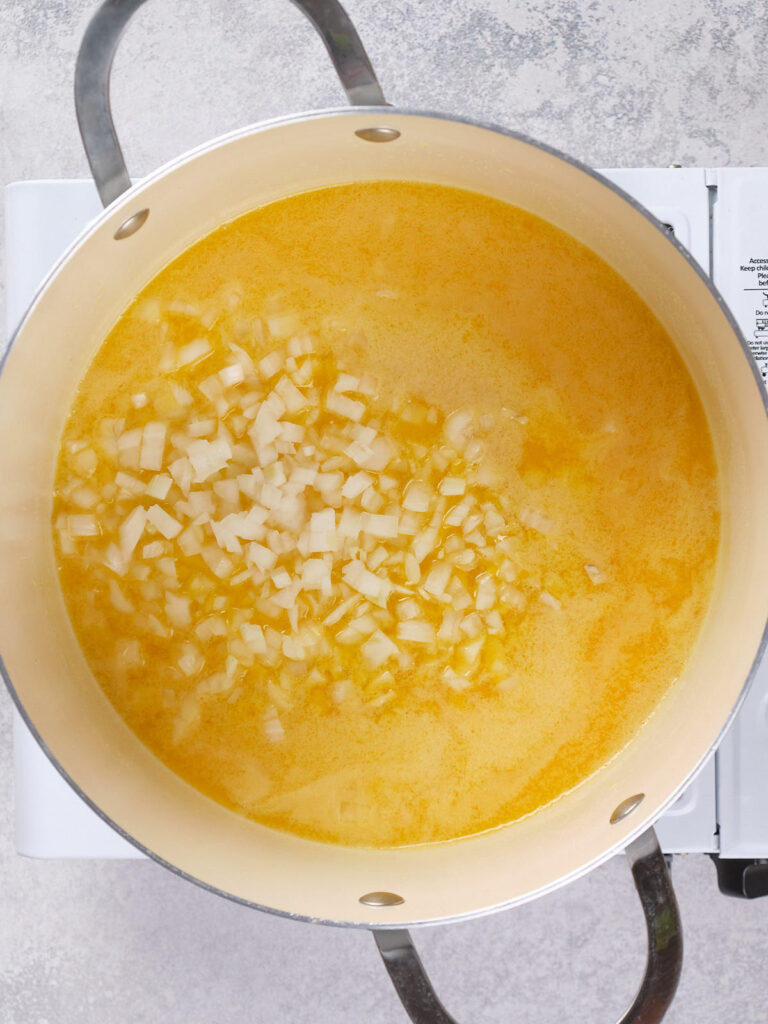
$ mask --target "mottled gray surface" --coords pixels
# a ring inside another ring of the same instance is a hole
[[[473,115],[527,131],[598,166],[768,164],[768,24],[763,3],[718,0],[466,0],[462,2],[349,0],[348,5],[391,102]],[[34,862],[16,857],[13,847],[9,700],[0,699],[0,1021],[4,1024],[239,1024],[243,1022],[373,1024],[404,1020],[367,935],[290,923],[229,904],[178,880],[150,863]],[[287,0],[164,1],[141,11],[116,62],[114,107],[132,171],[138,174],[210,136],[263,117],[342,101],[321,46]],[[627,870],[618,859],[567,889],[528,906],[478,922],[427,930],[420,939],[425,958],[449,1008],[466,1021],[613,1021],[630,998],[643,963],[643,927]],[[0,4],[0,180],[84,176],[87,168],[78,141],[70,93],[74,56],[92,4],[83,0],[3,0]],[[702,857],[678,858],[674,869],[687,935],[687,962],[670,1024],[750,1023],[766,1020],[765,966],[768,958],[768,902],[747,904],[718,896],[711,864]]]

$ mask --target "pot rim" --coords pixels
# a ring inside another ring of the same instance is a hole
[[[592,178],[621,198],[653,225],[687,262],[713,297],[729,325],[749,365],[768,420],[768,393],[744,335],[715,283],[688,251],[657,217],[621,187],[582,161],[522,132],[479,119],[405,107],[357,106],[317,109],[268,119],[222,134],[173,158],[133,184],[81,231],[45,276],[12,334],[0,361],[0,375],[13,348],[41,298],[62,267],[87,238],[99,231],[118,209],[128,207],[149,186],[195,158],[247,136],[307,120],[369,114],[378,127],[391,118],[427,118],[450,122],[492,132],[539,149]],[[638,817],[635,827],[586,864],[538,889],[507,901],[463,913],[437,918],[392,923],[323,919],[263,905],[236,895],[195,877],[152,851],[125,831],[94,803],[56,759],[26,712],[0,654],[0,672],[16,709],[48,760],[72,789],[101,820],[147,857],[176,875],[213,894],[260,911],[294,920],[345,928],[372,928],[383,930],[431,926],[475,919],[525,903],[552,892],[597,868],[626,847],[663,815],[693,780],[719,745],[744,700],[768,645],[768,623],[766,619],[758,647],[742,687],[715,739],[703,753],[693,768],[649,818]],[[468,836],[452,842],[469,842],[474,837]]]

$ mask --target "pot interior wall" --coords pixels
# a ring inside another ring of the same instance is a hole
[[[244,131],[159,172],[117,204],[81,239],[40,296],[17,337],[0,383],[1,472],[4,485],[0,503],[0,647],[13,687],[43,741],[68,775],[109,818],[150,851],[198,880],[249,902],[308,918],[383,925],[460,916],[523,900],[587,869],[655,817],[710,750],[736,701],[755,657],[768,613],[768,486],[768,434],[762,394],[726,315],[694,269],[647,218],[599,179],[524,140],[441,118],[378,110],[317,115]],[[278,197],[335,183],[383,178],[434,181],[479,191],[523,207],[566,230],[611,263],[649,304],[675,340],[701,395],[711,427],[720,471],[724,511],[722,549],[712,609],[687,671],[632,744],[581,787],[525,821],[487,835],[441,846],[376,852],[333,848],[283,835],[243,820],[198,794],[159,763],[122,723],[93,680],[71,630],[56,579],[50,533],[51,487],[58,441],[74,389],[102,338],[138,290],[177,253],[225,221]],[[149,221],[134,237],[116,242],[112,233],[129,214],[147,205]],[[401,130],[398,141],[378,145],[357,138],[355,131],[381,122]],[[375,889],[400,893],[405,903],[391,908],[363,908],[357,898]],[[640,808],[622,824],[609,825],[611,812],[626,796],[645,793]]]

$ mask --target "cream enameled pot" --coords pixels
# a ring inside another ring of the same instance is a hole
[[[5,678],[26,720],[56,766],[95,809],[132,842],[175,871],[213,890],[256,907],[304,919],[372,928],[409,1013],[418,1021],[449,1021],[423,975],[404,926],[471,916],[522,902],[573,879],[626,847],[649,924],[649,970],[637,1001],[625,1021],[660,1021],[675,989],[680,957],[679,927],[668,877],[650,826],[679,793],[717,743],[740,701],[761,648],[768,608],[768,421],[759,377],[731,315],[707,277],[657,220],[617,187],[576,161],[517,133],[471,121],[387,106],[353,27],[334,0],[295,0],[322,34],[352,106],[284,118],[243,129],[193,150],[131,188],[109,116],[108,72],[122,27],[144,0],[106,0],[89,26],[80,54],[77,77],[78,114],[91,165],[106,208],[63,257],[36,297],[13,340],[0,383],[0,565],[0,644]],[[721,551],[711,608],[685,674],[629,746],[580,787],[524,821],[475,838],[434,846],[377,851],[332,847],[273,831],[233,814],[194,790],[158,761],[119,718],[90,673],[73,633],[58,585],[50,526],[54,469],[59,440],[74,390],[107,331],[141,288],[176,255],[215,228],[253,208],[288,195],[340,183],[388,178],[436,182],[484,193],[542,216],[597,252],[639,293],[670,333],[696,384],[709,420],[720,474],[723,512]]]

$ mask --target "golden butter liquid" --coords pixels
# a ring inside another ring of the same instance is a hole
[[[118,711],[155,754],[200,791],[259,822],[316,839],[351,845],[387,846],[452,839],[510,822],[557,798],[599,768],[631,739],[684,668],[709,598],[719,534],[717,477],[708,427],[695,389],[670,339],[646,305],[610,267],[571,237],[535,216],[477,194],[424,184],[385,182],[331,188],[294,197],[253,212],[207,236],[159,274],[115,325],[82,381],[64,434],[55,513],[72,511],[64,497],[73,472],[65,444],[93,438],[105,417],[127,416],[137,391],[162,406],[164,381],[157,370],[169,342],[178,347],[204,335],[219,347],[239,324],[272,308],[294,310],[321,343],[332,348],[343,370],[374,375],[385,397],[410,394],[447,413],[463,407],[489,417],[486,460],[500,471],[504,495],[516,508],[536,510],[557,525],[550,534],[519,530],[520,577],[553,596],[560,608],[532,599],[495,644],[515,684],[502,689],[480,685],[455,694],[416,669],[389,705],[337,704],[321,686],[280,714],[286,738],[275,744],[263,732],[267,671],[250,670],[236,701],[213,694],[202,702],[201,722],[180,742],[173,741],[173,721],[191,683],[176,667],[183,629],[167,640],[141,635],[141,665],[121,664],[119,654],[136,634],[108,597],[110,570],[90,559],[60,555],[60,579],[74,627],[93,672]],[[221,311],[209,328],[180,313],[157,325],[142,313],[153,300]],[[212,576],[228,615],[249,597]],[[351,652],[339,674],[364,684],[365,668]],[[177,557],[179,579],[189,582],[205,568]],[[126,598],[140,608],[142,583],[120,580]],[[242,301],[233,314],[220,296],[236,286]],[[206,372],[192,369],[176,378],[191,389]],[[606,582],[595,585],[583,567],[599,566]],[[208,660],[227,656],[212,640]]]

